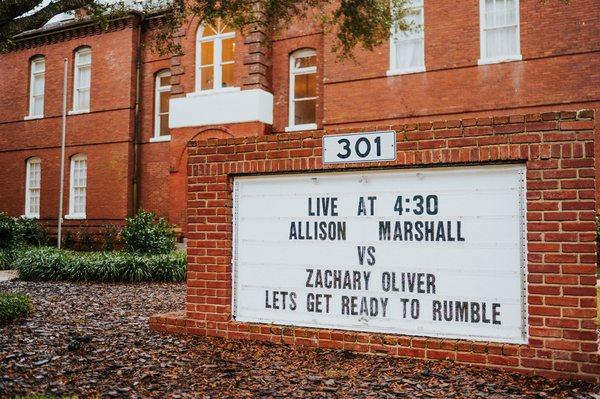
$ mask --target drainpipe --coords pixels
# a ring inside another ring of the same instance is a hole
[[[142,37],[142,28],[144,19],[144,15],[140,14],[138,18],[136,53],[136,67],[135,96],[134,121],[133,154],[133,169],[133,214],[135,214],[139,207],[139,154],[141,123],[141,78],[142,58],[141,53],[142,49],[141,45]]]

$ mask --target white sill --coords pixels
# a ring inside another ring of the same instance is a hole
[[[508,62],[521,61],[522,59],[522,55],[517,55],[513,56],[509,56],[500,58],[498,58],[478,59],[478,65],[486,65],[500,63]]]
[[[312,130],[317,130],[317,124],[302,124],[304,125],[300,125],[290,126],[285,128],[285,132],[307,131]]]
[[[425,67],[417,67],[413,68],[401,69],[388,70],[386,73],[387,76],[394,76],[408,74],[422,73],[426,71]]]
[[[40,215],[38,214],[25,214],[20,216],[22,217],[20,218],[33,219],[39,219]]]
[[[170,135],[168,135],[163,136],[155,136],[149,139],[151,140],[148,141],[153,142],[166,142],[171,140],[171,136]]]
[[[64,219],[71,220],[81,220],[86,219],[86,215],[84,214],[78,214],[76,215],[66,215],[65,214]]]
[[[45,118],[44,117],[43,115],[28,115],[24,117],[24,120],[33,120]]]
[[[75,115],[88,113],[91,111],[88,109],[84,110],[72,110],[68,111],[68,115]]]
[[[187,94],[186,97],[197,97],[204,96],[217,95],[223,93],[234,92],[242,90],[238,87],[226,87],[224,88],[207,90],[197,91],[190,93]]]

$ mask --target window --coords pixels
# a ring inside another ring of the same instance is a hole
[[[207,24],[198,28],[196,50],[196,91],[216,90],[229,87],[233,87],[233,74],[235,47],[235,32],[219,21],[214,26]]]
[[[291,55],[290,60],[289,117],[289,123],[287,131],[316,129],[316,102],[317,98],[316,93],[317,84],[316,79],[317,68],[316,63],[316,52],[311,49],[307,49],[298,51]]]
[[[480,32],[481,53],[479,63],[483,64],[521,59],[520,51],[519,12],[519,0],[480,0],[480,18],[481,34]]]
[[[409,29],[404,31],[399,29],[397,25],[394,29],[390,43],[390,70],[387,75],[406,73],[421,72],[425,70],[424,55],[424,9],[423,0],[413,0],[408,3],[408,7],[404,22],[408,25]]]
[[[44,111],[44,102],[45,80],[45,59],[43,56],[39,56],[32,59],[30,63],[30,85],[29,108],[29,118],[36,118],[43,117]]]
[[[73,97],[73,112],[89,112],[90,106],[91,69],[92,53],[90,48],[83,48],[75,52],[74,86]]]
[[[170,138],[170,133],[168,124],[169,110],[169,101],[171,89],[170,80],[171,74],[169,70],[160,72],[156,75],[155,86],[155,116],[154,139],[155,141],[166,140]]]
[[[70,171],[70,185],[69,218],[86,218],[86,199],[87,177],[87,159],[85,155],[76,155],[71,158]]]
[[[27,160],[26,169],[26,182],[25,211],[24,216],[31,218],[39,218],[40,214],[40,199],[41,177],[41,162],[40,158],[31,158]]]

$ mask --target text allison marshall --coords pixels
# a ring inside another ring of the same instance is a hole
[[[451,242],[464,242],[465,238],[462,233],[462,221],[379,221],[379,241]],[[290,223],[289,236],[289,240],[345,241],[347,238],[347,225],[346,221],[293,221]]]

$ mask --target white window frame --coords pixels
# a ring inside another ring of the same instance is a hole
[[[155,92],[154,90],[155,98],[154,121],[154,136],[149,140],[152,142],[158,142],[167,141],[171,140],[171,135],[160,135],[161,125],[161,115],[168,114],[168,112],[160,112],[160,94],[166,92],[171,92],[172,85],[161,86],[160,82],[161,78],[168,77],[172,76],[170,70],[164,70],[156,73],[155,84]]]
[[[422,25],[419,27],[420,31],[420,38],[423,42],[423,49],[421,57],[422,57],[423,65],[418,67],[404,68],[397,68],[396,66],[398,62],[399,56],[397,49],[396,42],[402,40],[411,40],[415,38],[407,39],[400,38],[404,31],[399,31],[394,25],[392,27],[389,44],[390,48],[390,60],[389,69],[386,73],[387,76],[392,76],[406,74],[426,72],[425,57],[425,9],[424,0],[423,0],[420,5],[414,6],[409,2],[409,7],[407,7],[407,12],[409,12],[420,9],[422,17]]]
[[[78,154],[71,157],[69,175],[70,179],[69,190],[69,214],[65,215],[65,219],[86,219],[87,203],[88,172],[87,174],[88,168],[87,156],[83,154]],[[75,208],[75,204],[74,169],[74,165],[76,161],[81,161],[85,161],[85,193],[84,212],[75,213],[74,206]]]
[[[92,70],[92,49],[89,47],[85,47],[80,49],[75,52],[74,62],[73,95],[73,104],[72,111],[68,112],[71,114],[89,113],[91,106],[91,92]],[[88,109],[80,109],[78,103],[79,105],[79,92],[82,88],[78,86],[80,71],[81,67],[86,67],[89,66],[90,72],[90,86],[87,88],[89,97],[88,102]],[[85,64],[80,63],[80,59],[81,55],[89,52],[90,56],[90,62]]]
[[[520,0],[515,0],[516,36],[516,52],[515,54],[498,57],[487,57],[486,52],[486,45],[487,39],[486,30],[493,29],[495,28],[487,28],[485,20],[486,8],[486,0],[479,0],[480,10],[479,9],[480,16],[480,58],[478,61],[478,65],[482,65],[522,60],[520,41]]]
[[[315,49],[302,49],[291,54],[289,58],[289,93],[288,100],[289,104],[288,125],[284,130],[287,132],[310,130],[315,130],[318,128],[317,123],[302,124],[296,125],[295,122],[295,76],[307,74],[317,74],[317,66],[300,68],[295,67],[296,59],[308,57],[317,55]],[[317,100],[318,96],[307,98],[305,100]],[[317,89],[318,87],[318,81],[317,83]]]
[[[25,118],[26,120],[44,118],[45,94],[45,56],[37,56],[32,58],[30,62],[30,76],[29,99],[29,110],[28,114]],[[41,113],[35,113],[35,100],[36,96],[34,90],[35,78],[41,75],[43,77],[44,83],[44,91],[41,95],[42,101],[42,106]],[[35,65],[43,62],[43,71],[35,71]]]
[[[223,33],[218,33],[215,35],[202,37],[206,25],[201,25],[197,30],[196,34],[195,75],[195,94],[210,94],[227,91],[236,91],[240,90],[239,87],[222,87],[222,65],[231,64],[235,64],[235,61],[222,62],[222,41],[236,37],[236,33],[235,31]],[[213,89],[202,89],[201,43],[213,41]],[[212,28],[216,31],[215,27]]]
[[[37,157],[33,157],[28,159],[26,163],[26,173],[25,180],[26,178],[25,191],[25,208],[24,217],[31,218],[40,218],[41,198],[41,159]],[[35,187],[31,187],[31,169],[33,164],[39,165],[40,176],[39,177],[39,185],[37,189],[39,190],[38,199],[38,207],[37,212],[30,212],[31,198],[31,190],[36,189]]]

